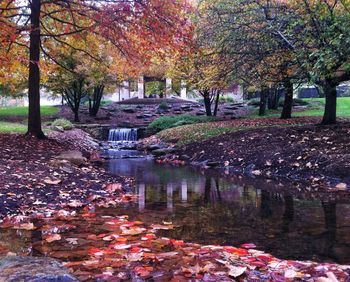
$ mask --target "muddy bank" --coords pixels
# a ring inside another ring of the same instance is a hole
[[[230,133],[199,142],[195,142],[184,146],[171,156],[160,157],[164,159],[179,159],[196,166],[220,168],[227,173],[244,173],[255,177],[286,178],[296,181],[302,181],[317,188],[324,187],[331,191],[337,190],[350,191],[350,135],[350,123],[342,123],[337,125],[327,126],[308,125],[304,126],[282,127],[277,126]]]
[[[121,183],[124,188],[130,179],[109,175],[101,166],[101,162],[92,143],[88,142],[88,137],[82,130],[74,130],[52,134],[48,140],[39,140],[15,134],[0,134],[0,200],[2,204],[0,208],[0,217],[17,214],[28,214],[42,210],[59,209],[67,205],[77,207],[99,197],[107,197],[110,193],[106,190],[107,184]]]

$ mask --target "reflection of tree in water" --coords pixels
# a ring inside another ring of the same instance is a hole
[[[337,221],[336,210],[336,203],[332,202],[322,202],[323,212],[324,210],[325,230],[326,230],[322,235],[321,233],[321,238],[323,242],[324,243],[318,247],[321,247],[321,251],[324,255],[334,257],[334,254],[333,249],[336,242]]]
[[[293,196],[289,195],[284,195],[285,211],[284,209],[282,224],[282,233],[287,233],[289,232],[290,224],[293,222],[294,218],[294,201]]]
[[[260,211],[260,215],[262,219],[265,219],[271,217],[272,213],[271,204],[271,196],[269,192],[265,190],[261,190],[261,198]]]

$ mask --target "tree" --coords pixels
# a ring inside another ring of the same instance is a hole
[[[9,49],[13,45],[29,48],[29,59],[28,92],[29,102],[28,133],[39,138],[45,138],[41,128],[40,105],[40,68],[41,52],[55,62],[56,60],[53,55],[45,52],[45,44],[64,45],[76,50],[76,47],[69,44],[66,40],[71,37],[79,38],[80,34],[85,31],[93,34],[97,34],[110,42],[118,52],[126,57],[135,58],[165,48],[182,48],[189,25],[184,15],[185,5],[183,1],[158,0],[140,1],[135,1],[112,0],[103,2],[86,0],[79,1],[75,0],[60,0],[56,1],[36,0],[27,1],[19,0],[7,0],[1,1],[0,12],[0,22],[6,31],[0,33],[0,42],[9,42]]]
[[[206,43],[219,53],[231,57],[231,72],[235,80],[261,91],[260,100],[259,115],[265,115],[266,104],[275,109],[278,104],[278,96],[274,94],[276,89],[305,79],[305,75],[302,69],[299,67],[297,59],[286,42],[279,37],[278,33],[285,30],[285,21],[291,21],[290,15],[286,11],[286,7],[283,2],[251,0],[237,0],[233,1],[225,0],[204,0],[200,3],[205,6],[208,12],[207,22],[203,29],[205,36],[203,36]],[[282,119],[291,117],[291,101],[293,94],[289,88],[284,87],[287,91]],[[279,21],[275,21],[276,17]],[[270,103],[273,99],[274,103]]]
[[[336,100],[337,94],[336,87],[343,81],[350,80],[350,3],[347,1],[338,1],[322,0],[318,1],[310,0],[298,0],[291,3],[291,9],[295,19],[294,23],[290,23],[284,37],[285,42],[293,37],[293,40],[290,47],[302,63],[302,67],[308,70],[310,80],[321,87],[326,99],[325,109],[322,124],[331,124],[336,122]]]
[[[175,63],[170,71],[170,76],[176,79],[186,81],[188,87],[197,91],[203,98],[207,116],[217,115],[219,97],[223,90],[227,89],[231,81],[230,78],[230,62],[224,60],[226,59],[208,49],[198,46],[192,48],[191,54],[175,59]]]

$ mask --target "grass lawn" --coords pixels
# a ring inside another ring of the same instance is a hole
[[[24,117],[28,115],[28,107],[7,107],[3,108],[0,108],[0,118],[3,117],[13,117],[17,116],[20,117]],[[59,110],[58,107],[50,106],[42,106],[41,109],[41,115],[44,116],[49,116],[57,114]]]
[[[325,98],[308,98],[304,100],[310,103],[310,104],[306,110],[296,112],[292,112],[292,116],[323,116],[324,112]],[[350,97],[338,97],[337,100],[337,117],[350,117]],[[279,110],[267,110],[265,116],[261,117],[258,114],[258,110],[254,112],[249,116],[252,118],[262,118],[279,117],[281,113],[281,109]]]
[[[177,140],[177,145],[182,145],[190,143],[197,141],[205,140],[216,136],[232,132],[239,130],[239,128],[233,127],[223,122],[210,122],[206,123],[202,123],[190,125],[186,125],[168,129],[162,131],[157,134],[159,138],[165,141],[170,141]]]
[[[1,122],[0,120],[0,133],[20,133],[22,134],[26,133],[27,129],[27,126],[23,124],[17,123],[5,122]]]
[[[319,104],[317,105],[311,106],[311,108],[305,111],[295,113],[296,116],[322,116],[324,112],[324,111],[323,107],[325,103],[325,99],[323,98],[309,98],[307,99],[303,99],[311,103],[316,102]],[[341,97],[337,98],[337,116],[342,117],[350,117],[350,97]]]

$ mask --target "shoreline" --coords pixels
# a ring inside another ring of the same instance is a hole
[[[350,195],[350,153],[350,139],[349,135],[350,127],[349,122],[337,125],[323,127],[316,125],[310,125],[287,127],[272,126],[267,128],[250,129],[224,134],[202,141],[193,142],[179,147],[170,142],[160,141],[167,144],[170,152],[156,157],[159,163],[184,164],[204,170],[209,169],[219,170],[223,176],[238,174],[243,174],[249,177],[271,179],[303,183],[307,188],[325,192],[344,192]]]

